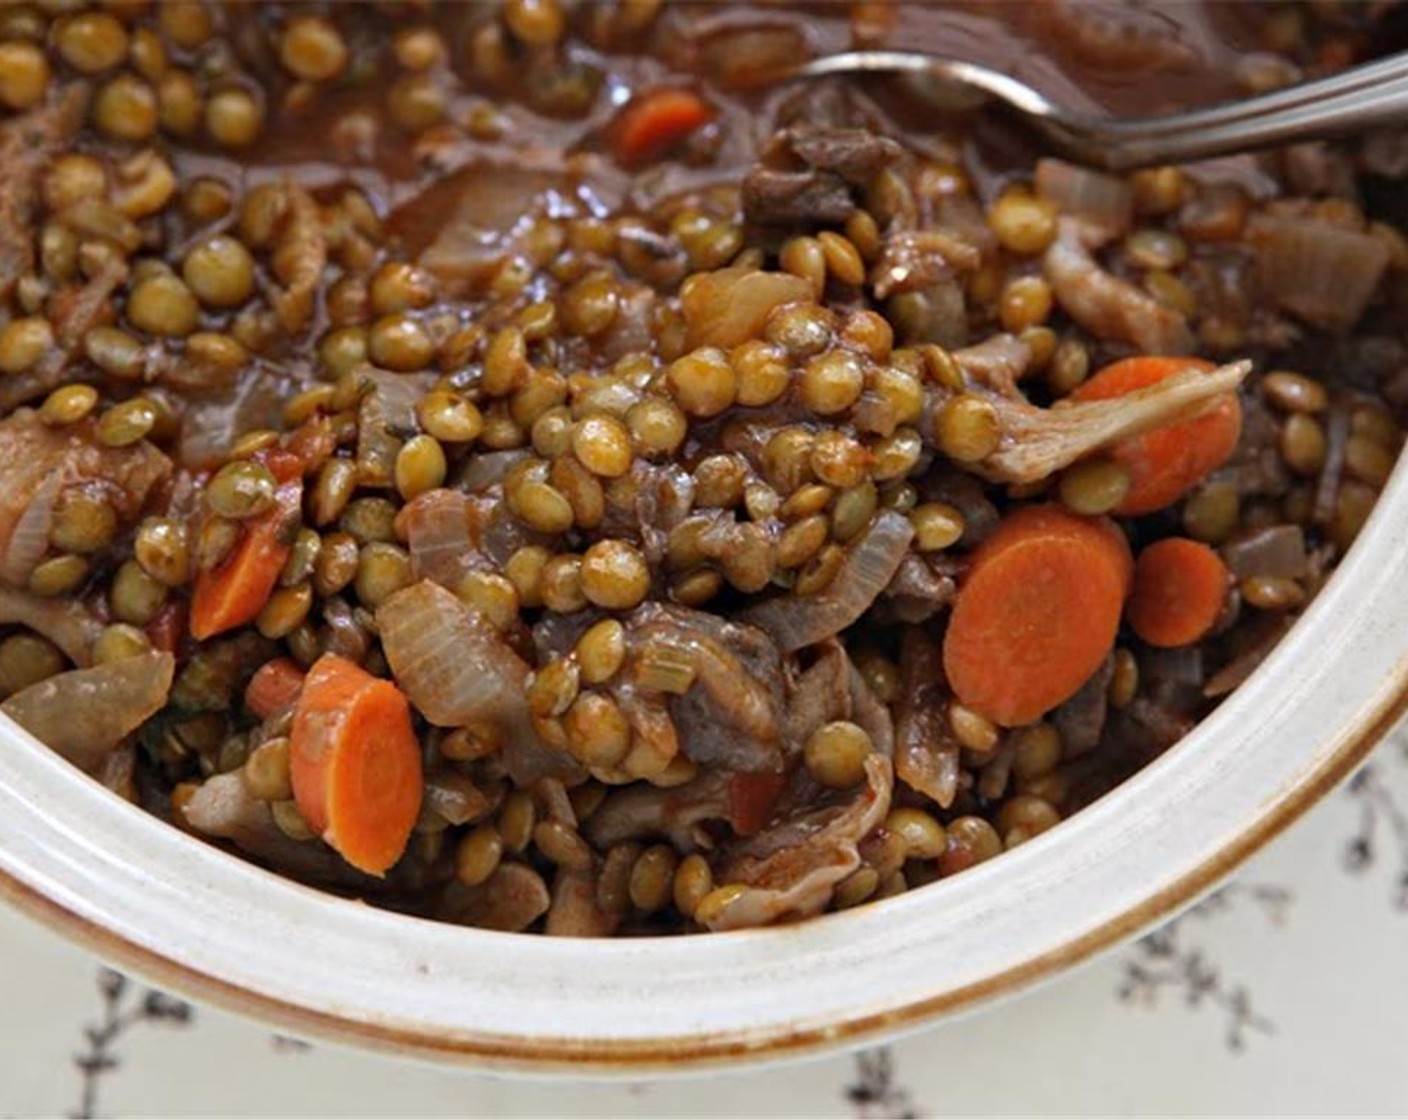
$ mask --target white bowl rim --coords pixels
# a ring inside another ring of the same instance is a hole
[[[1359,540],[1309,610],[1250,679],[1177,746],[1069,821],[1001,858],[918,891],[792,927],[696,937],[578,941],[471,930],[397,915],[301,887],[172,829],[107,791],[0,716],[0,895],[96,953],[177,990],[303,1034],[436,1060],[535,1072],[635,1074],[779,1057],[872,1039],[1018,991],[1137,933],[1212,887],[1343,779],[1408,709],[1408,524],[1408,473],[1400,467],[1390,481]]]

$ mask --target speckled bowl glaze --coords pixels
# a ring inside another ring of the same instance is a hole
[[[0,894],[95,952],[181,992],[261,1018],[285,1030],[441,1061],[540,1073],[640,1074],[773,1059],[896,1033],[1029,986],[1141,931],[1206,891],[1347,775],[1408,707],[1408,474],[1399,468],[1360,539],[1321,595],[1256,674],[1193,733],[1145,770],[1073,818],[1002,858],[916,892],[787,928],[666,939],[585,941],[493,933],[395,915],[303,888],[184,835],[116,797],[0,717]]]

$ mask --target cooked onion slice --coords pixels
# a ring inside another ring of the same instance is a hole
[[[783,653],[793,652],[836,635],[859,619],[890,582],[908,550],[914,529],[906,517],[893,511],[880,512],[856,544],[852,545],[837,575],[825,589],[811,596],[782,595],[746,610],[740,619],[768,633]]]
[[[154,652],[86,668],[64,672],[25,688],[0,704],[0,710],[65,758],[84,769],[93,768],[128,735],[166,705],[173,678],[174,658],[170,653]]]

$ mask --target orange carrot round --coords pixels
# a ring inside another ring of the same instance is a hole
[[[286,708],[298,698],[304,682],[304,672],[289,657],[279,657],[268,661],[255,672],[246,689],[245,704],[252,714],[261,720],[267,719]]]
[[[1109,454],[1124,465],[1130,473],[1130,491],[1114,512],[1126,516],[1142,515],[1172,504],[1232,455],[1240,435],[1242,420],[1241,406],[1235,393],[1228,393],[1204,414],[1132,437],[1110,448]],[[1213,370],[1212,363],[1192,358],[1143,356],[1126,359],[1105,367],[1071,393],[1072,400],[1089,401],[1113,398],[1148,386],[1186,369]]]
[[[420,810],[424,786],[420,751],[406,698],[391,682],[376,678],[349,660],[327,653],[310,668],[301,690],[290,735],[291,778],[296,805],[308,824],[351,865],[371,875],[383,875],[402,855]]]
[[[1131,582],[1132,563],[1125,537],[1108,521],[1077,516],[1053,505],[1024,508],[1009,515],[971,557],[969,567],[956,595],[943,646],[944,669],[953,692],[964,705],[1002,726],[1029,724],[1076,693],[1113,648],[1123,604]]]
[[[1136,561],[1133,589],[1125,612],[1131,627],[1140,638],[1150,645],[1167,648],[1188,645],[1201,639],[1212,629],[1224,608],[1231,580],[1227,567],[1215,551],[1204,544],[1183,538],[1167,538],[1144,548]]]
[[[714,113],[699,96],[687,90],[672,88],[660,88],[640,95],[629,102],[618,118],[614,130],[614,144],[617,156],[625,165],[640,165],[660,156],[691,133],[712,119]]]

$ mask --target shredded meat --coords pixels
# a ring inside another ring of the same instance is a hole
[[[597,811],[583,823],[583,833],[597,848],[604,850],[630,840],[667,838],[680,850],[688,851],[695,847],[694,826],[705,821],[728,819],[731,810],[728,775],[721,771],[707,771],[692,781],[674,788],[663,788],[637,783],[612,791]]]
[[[322,230],[317,204],[306,190],[292,183],[286,183],[282,186],[284,211],[272,264],[274,273],[283,288],[273,296],[273,307],[284,329],[291,334],[301,333],[311,322],[315,307],[316,294],[327,259],[326,240]]]
[[[1195,342],[1184,316],[1153,299],[1129,282],[1121,280],[1099,266],[1087,247],[1081,225],[1067,216],[1059,221],[1059,233],[1044,257],[1045,274],[1062,309],[1085,329],[1100,337],[1126,342],[1145,353],[1176,355],[1192,353]]]
[[[40,176],[52,157],[64,148],[81,121],[87,96],[85,87],[74,84],[38,108],[0,122],[0,235],[0,305],[6,301],[18,280],[33,268],[35,243],[33,213],[39,194]]]
[[[746,887],[706,922],[710,929],[720,930],[759,926],[811,916],[825,909],[837,884],[860,866],[859,844],[889,812],[893,783],[893,770],[890,760],[874,752],[865,761],[866,781],[850,803],[806,811],[738,845],[724,858],[721,880]]]
[[[849,661],[841,644],[833,639],[818,646],[816,659],[807,669],[799,671],[793,666],[789,688],[785,734],[792,756],[796,757],[812,734],[823,725],[834,720],[849,718],[850,701],[849,676]]]

